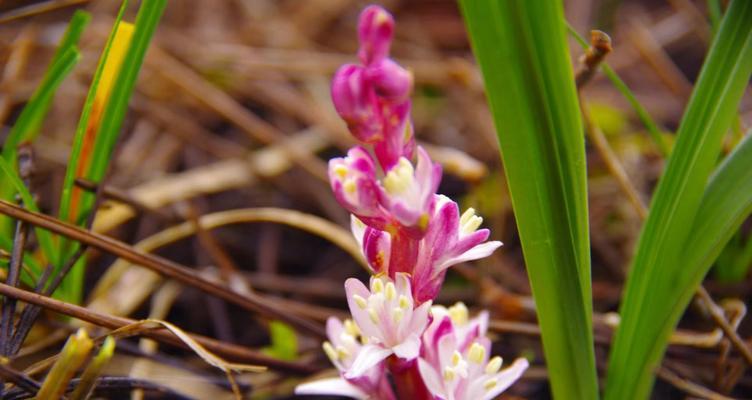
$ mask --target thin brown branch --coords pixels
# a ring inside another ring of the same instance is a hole
[[[152,208],[144,204],[131,196],[126,192],[120,189],[110,186],[111,185],[99,185],[83,178],[77,178],[74,182],[75,185],[82,189],[93,192],[97,192],[98,188],[101,186],[101,190],[104,197],[108,198],[129,206],[136,210],[145,214],[154,214],[168,221],[171,221],[175,219],[173,216],[161,210]]]
[[[662,367],[657,370],[657,376],[667,381],[677,388],[692,396],[696,396],[703,399],[714,400],[733,400],[733,399],[715,392],[703,386],[685,379],[664,367]]]
[[[612,51],[611,40],[609,36],[605,32],[598,30],[591,30],[591,45],[583,56],[582,60],[583,68],[577,72],[575,79],[576,85],[578,89],[581,88],[591,80],[597,70],[598,67],[605,57]]]
[[[269,302],[271,301],[253,293],[239,294],[224,286],[201,277],[194,271],[174,262],[153,254],[143,253],[124,243],[109,237],[87,231],[45,215],[28,211],[18,206],[4,201],[0,201],[0,213],[16,218],[79,242],[112,254],[182,283],[218,297],[252,312],[258,312],[268,317],[279,319],[296,327],[314,334],[319,337],[325,337],[324,329],[318,324],[291,314]]]
[[[749,365],[752,365],[752,352],[741,337],[738,334],[728,321],[721,308],[717,305],[704,287],[700,286],[697,291],[697,296],[706,306],[715,323],[722,329],[724,333],[741,354]]]
[[[132,319],[96,312],[89,309],[0,283],[0,294],[62,314],[110,329],[117,329],[139,322]],[[200,335],[188,333],[191,338],[209,350],[220,355],[234,360],[267,366],[274,369],[295,373],[307,374],[316,371],[311,366],[288,362],[279,360],[240,346],[222,342]],[[168,330],[164,329],[144,332],[144,335],[160,342],[174,345],[184,348],[189,348],[182,341]]]

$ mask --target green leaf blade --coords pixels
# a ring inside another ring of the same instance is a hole
[[[672,287],[680,284],[689,285],[691,271],[687,271],[685,262],[696,262],[684,258],[686,248],[708,179],[719,154],[723,135],[730,124],[752,69],[752,2],[735,1],[729,9],[710,50],[677,133],[677,140],[653,199],[649,215],[641,235],[628,279],[621,308],[622,321],[616,335],[611,354],[606,391],[606,399],[643,399],[648,397],[654,380],[653,371],[662,357],[671,330],[665,328],[668,321],[673,328],[680,315],[671,314],[678,300],[683,302],[689,298],[671,298]]]
[[[584,139],[571,65],[567,48],[561,5],[541,2],[488,2],[465,0],[460,2],[475,53],[483,73],[488,99],[493,112],[509,187],[542,332],[543,345],[554,397],[562,399],[594,399],[598,397],[592,337],[590,271]]]

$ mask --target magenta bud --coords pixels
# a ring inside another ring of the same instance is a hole
[[[411,72],[400,66],[390,59],[386,58],[376,62],[369,66],[366,71],[366,75],[373,84],[376,94],[391,102],[399,102],[408,98],[412,90],[413,84],[413,77]]]
[[[360,44],[359,56],[363,64],[367,65],[382,60],[388,55],[391,42],[393,35],[395,22],[393,18],[383,7],[372,5],[364,9],[360,15],[358,29],[358,33]]]
[[[339,115],[344,119],[353,135],[362,142],[372,142],[378,140],[382,137],[383,123],[378,105],[378,99],[372,87],[365,77],[365,71],[363,67],[351,64],[343,65],[336,73],[332,82],[331,93],[334,106]]]

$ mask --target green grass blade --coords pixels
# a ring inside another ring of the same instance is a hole
[[[584,139],[572,69],[566,42],[566,31],[561,3],[537,1],[487,1],[461,0],[461,6],[470,35],[472,46],[483,73],[487,95],[493,113],[509,188],[537,310],[552,391],[556,399],[593,399],[598,397],[592,335],[592,315]]]
[[[681,290],[688,299],[700,283],[710,267],[743,222],[752,212],[752,151],[752,136],[747,136],[743,142],[727,157],[711,178],[710,182],[705,192],[684,250],[687,282],[682,285],[676,285],[677,289]],[[750,257],[751,240],[747,241],[746,248],[742,248],[742,259]],[[679,303],[680,313],[687,303]]]
[[[74,138],[62,190],[59,212],[59,218],[66,221],[70,221],[72,194],[76,177],[76,172],[81,162],[81,155],[84,141],[91,116],[95,98],[105,65],[115,34],[124,14],[128,1],[124,0],[122,3],[118,14],[113,25],[113,28],[104,49],[90,86],[83,108],[81,116]],[[65,241],[61,242],[61,253],[67,245]]]
[[[4,158],[0,157],[0,171],[4,177],[3,182],[9,183],[21,197],[25,208],[35,212],[40,212],[33,197],[13,168],[6,162]],[[35,232],[41,248],[47,260],[54,260],[56,248],[53,241],[51,233],[43,229],[35,228]]]
[[[122,62],[113,78],[113,84],[110,92],[106,97],[100,120],[95,126],[96,133],[93,139],[93,146],[85,160],[81,157],[84,153],[82,149],[87,139],[87,132],[92,126],[89,120],[97,100],[97,90],[105,71],[106,59],[111,47],[122,16],[123,7],[116,23],[89,93],[79,128],[77,132],[69,168],[66,175],[61,203],[60,217],[81,225],[93,210],[95,197],[93,193],[81,192],[80,201],[71,215],[71,198],[74,193],[73,185],[79,165],[83,162],[83,177],[94,182],[99,182],[104,177],[127,110],[128,103],[149,44],[166,5],[166,0],[152,0],[147,2],[142,2],[133,28],[133,32]],[[82,261],[72,269],[70,274],[63,283],[62,290],[76,298],[80,297],[83,282],[84,266]],[[64,243],[61,247],[64,254],[70,254],[72,247]]]
[[[644,126],[663,157],[668,157],[670,150],[657,124],[647,111],[637,99],[633,93],[626,84],[610,66],[605,62],[601,62],[601,70],[611,82],[614,87],[618,90],[631,106]],[[568,25],[568,31],[585,50],[589,47],[588,42],[570,25]]]
[[[752,71],[752,6],[752,2],[742,0],[733,2],[727,11],[707,57],[677,133],[677,140],[654,196],[648,218],[643,228],[626,286],[621,308],[622,320],[612,347],[606,390],[606,399],[644,399],[649,396],[654,379],[653,372],[664,352],[670,331],[663,328],[672,316],[673,302],[669,289],[681,282],[688,285],[690,273],[684,254],[707,182],[719,154],[722,139],[736,112],[736,108]]]

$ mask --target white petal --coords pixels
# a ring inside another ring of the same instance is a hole
[[[495,387],[484,395],[483,400],[491,400],[507,389],[520,378],[529,365],[528,361],[523,358],[517,358],[511,366],[494,375],[493,378],[497,378],[497,383]]]
[[[365,400],[369,398],[368,394],[341,378],[329,378],[306,383],[296,386],[294,393],[297,395],[335,395],[346,396],[361,400]]]
[[[349,370],[346,372],[345,377],[350,379],[359,377],[363,375],[369,370],[378,364],[394,352],[390,349],[386,349],[380,346],[374,345],[364,345],[361,349]]]
[[[496,249],[502,245],[502,242],[498,241],[490,241],[488,242],[482,243],[455,257],[450,258],[444,261],[435,268],[434,274],[437,274],[453,265],[460,264],[458,263],[480,259],[488,256],[493,253]]]
[[[403,359],[407,360],[411,360],[417,358],[420,352],[420,341],[417,334],[413,334],[401,343],[398,345],[393,347],[394,354]]]
[[[419,371],[424,383],[430,392],[435,396],[439,397],[446,398],[445,388],[443,386],[443,382],[441,378],[434,368],[427,362],[421,358],[422,359],[418,359],[418,365]]]

